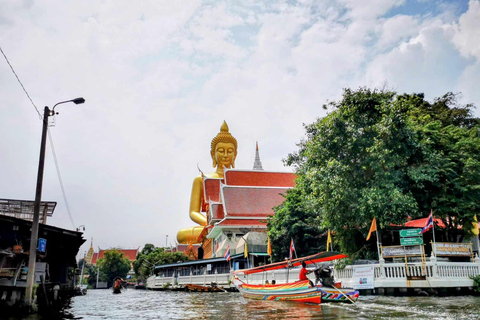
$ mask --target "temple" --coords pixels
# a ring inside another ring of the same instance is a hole
[[[192,245],[198,242],[202,245],[196,258],[205,259],[223,256],[228,247],[233,258],[246,257],[246,260],[238,259],[235,268],[244,268],[247,262],[250,266],[255,257],[267,257],[267,244],[266,229],[268,217],[274,215],[273,208],[281,204],[284,200],[284,194],[295,185],[295,174],[288,172],[265,171],[262,166],[257,142],[254,165],[252,170],[246,170],[234,169],[234,163],[237,153],[237,141],[230,133],[228,127],[224,121],[219,134],[212,141],[211,154],[214,166],[218,169],[212,174],[202,174],[195,179],[193,184],[190,211],[190,216],[194,222],[197,222],[200,226],[183,229],[178,232],[177,239],[179,243]]]

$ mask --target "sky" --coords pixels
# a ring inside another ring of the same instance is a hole
[[[42,200],[59,202],[49,224],[69,229],[85,226],[85,243],[78,254],[88,251],[92,237],[94,248],[141,248],[146,243],[174,245],[177,230],[195,225],[188,216],[191,186],[199,168],[204,172],[213,172],[209,145],[224,120],[239,143],[236,169],[252,169],[258,140],[263,169],[270,171],[293,171],[281,161],[297,149],[296,145],[304,136],[304,126],[327,114],[321,105],[340,99],[344,88],[387,88],[402,93],[424,93],[429,101],[448,92],[461,93],[461,102],[480,106],[480,1],[397,0],[273,1],[70,1],[0,0],[0,46],[32,100],[25,93],[4,57],[0,55],[0,98],[1,157],[0,198],[34,200],[39,156],[43,107],[82,96],[87,101],[81,105],[70,103],[58,105],[49,129],[66,197],[63,196],[50,142],[47,148]]]

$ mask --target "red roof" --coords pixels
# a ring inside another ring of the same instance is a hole
[[[405,227],[410,227],[423,228],[428,218],[428,217],[419,219],[413,220],[411,220],[405,223]],[[442,220],[438,218],[435,218],[434,220],[434,224],[439,227],[444,228],[446,227]]]
[[[286,194],[286,191],[290,188],[278,188],[256,187],[238,187],[224,186],[222,189],[224,200],[225,200],[224,209],[226,216],[265,216],[274,214],[273,208],[281,204],[285,200],[282,194]]]
[[[138,249],[119,249],[114,248],[110,249],[101,250],[97,253],[94,253],[92,257],[92,264],[96,265],[97,260],[104,257],[105,252],[110,251],[116,250],[124,253],[124,257],[128,258],[128,260],[132,262],[136,260],[137,252],[138,254]]]
[[[209,201],[220,202],[221,202],[220,197],[220,183],[223,179],[206,178],[204,181],[204,194],[205,202],[208,203]]]
[[[226,226],[237,226],[235,227],[241,226],[252,227],[266,227],[267,223],[266,218],[262,219],[234,219],[236,218],[228,219],[228,218],[217,224],[215,225]]]
[[[220,220],[224,218],[224,216],[223,205],[220,203],[212,203],[211,206],[211,215],[210,220]]]
[[[282,172],[252,171],[240,170],[225,170],[225,184],[232,186],[257,186],[280,187],[295,187],[295,182],[296,176],[294,173]]]

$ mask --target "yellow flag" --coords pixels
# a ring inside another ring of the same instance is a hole
[[[477,217],[475,214],[474,218],[474,222],[472,222],[473,227],[472,232],[475,236],[479,235],[479,226],[477,222],[478,220],[477,221]]]
[[[268,255],[271,256],[272,256],[272,251],[270,238],[268,237],[267,252]]]
[[[248,248],[247,243],[245,240],[245,244],[244,257],[247,258],[248,256]]]
[[[330,246],[332,243],[331,235],[330,230],[328,230],[327,245],[327,253],[329,250]]]
[[[366,239],[368,241],[370,238],[372,233],[377,230],[376,221],[375,216],[372,221],[372,222],[368,235]]]

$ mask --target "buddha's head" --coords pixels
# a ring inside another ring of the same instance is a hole
[[[228,126],[225,121],[224,121],[217,136],[212,140],[211,145],[211,155],[213,162],[213,167],[230,168],[230,167],[235,168],[235,159],[237,155],[237,142],[235,138],[230,134]]]

